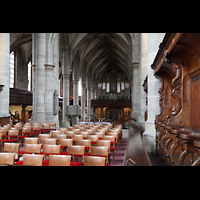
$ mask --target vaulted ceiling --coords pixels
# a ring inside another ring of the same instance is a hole
[[[60,33],[60,59],[62,59],[62,52],[67,50],[69,54],[69,59],[71,59],[71,64],[72,64],[74,57],[78,55],[80,61],[79,66],[81,71],[83,66],[91,75],[95,79],[99,79],[103,73],[107,70],[108,67],[119,69],[125,73],[129,80],[131,80],[132,76],[130,72],[132,59],[132,41],[130,33]],[[31,60],[32,50],[32,33],[10,33],[10,51],[20,48],[24,51],[26,60],[29,61]]]
[[[132,59],[132,42],[131,37],[129,33],[70,33],[66,34],[61,34],[62,44],[64,44],[63,49],[67,46],[69,51],[70,51],[70,55],[73,60],[75,54],[78,54],[80,58],[80,68],[86,66],[86,70],[90,72],[91,76],[95,79],[99,79],[99,78],[106,69],[111,66],[114,68],[119,68],[126,74],[129,79],[131,79],[131,75],[130,71]]]

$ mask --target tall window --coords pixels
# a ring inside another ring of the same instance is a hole
[[[9,84],[10,82],[10,88],[14,88],[14,51],[12,51],[10,55],[10,79]]]
[[[32,80],[31,75],[32,73],[31,60],[28,64],[28,90],[31,91],[32,85]]]

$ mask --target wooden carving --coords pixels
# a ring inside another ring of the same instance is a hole
[[[168,119],[177,115],[181,110],[181,92],[182,88],[181,75],[182,75],[181,68],[180,66],[170,59],[167,59],[167,62],[171,64],[173,69],[175,72],[175,76],[171,81],[171,86],[170,84],[171,90],[171,95],[175,100],[175,105],[173,105],[172,110],[169,116],[167,116],[167,120]]]
[[[161,87],[158,91],[158,92],[160,95],[159,100],[160,114],[158,115],[161,115],[162,114],[164,110],[163,107],[164,107],[163,104],[163,100],[164,100],[163,96],[164,86],[164,82],[162,77],[160,77],[162,82]]]

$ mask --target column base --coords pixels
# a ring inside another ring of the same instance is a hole
[[[145,130],[142,135],[145,147],[148,153],[155,153],[156,151],[156,145],[155,141],[156,135],[155,125],[151,123],[146,122],[145,125]]]

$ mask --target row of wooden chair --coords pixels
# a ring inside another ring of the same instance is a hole
[[[25,151],[23,152],[23,156],[27,154],[31,154],[44,155],[43,159],[43,165],[45,166],[49,166],[49,160],[46,159],[46,156],[55,155],[59,155],[61,154],[60,147],[62,145],[51,145],[45,144],[43,148],[43,150],[45,151],[41,152],[41,144],[25,144]],[[68,150],[67,154],[65,153],[64,155],[70,155],[72,159],[71,160],[71,166],[79,166],[83,164],[83,162],[76,162],[75,160],[76,158],[80,158],[84,159],[85,155],[85,146],[70,145],[69,147],[68,145]],[[19,150],[19,143],[5,143],[4,148],[4,153],[13,153],[18,156],[17,157],[16,159],[16,155],[14,160],[17,161],[15,165],[23,165],[24,160],[22,161],[23,160],[18,161],[16,160],[19,160],[19,155],[21,154]],[[108,152],[109,148],[106,146],[92,146],[90,151],[91,156],[102,157],[106,158],[105,159],[104,165],[108,166],[107,165],[108,157]]]
[[[71,160],[71,155],[50,155],[49,158],[49,166],[70,166]],[[43,166],[43,155],[34,155],[24,154],[23,157],[23,166]],[[105,159],[104,157],[88,156],[84,156],[83,162],[83,166],[105,166]],[[15,153],[0,153],[0,165],[14,166],[15,165],[14,160]]]
[[[112,137],[110,137],[108,138],[112,140],[111,143],[111,151],[113,154],[113,162],[114,164],[115,155],[115,151],[117,156],[117,154],[118,148],[120,144],[120,142],[122,138],[122,126],[116,126],[115,128],[111,127],[114,126],[111,124],[104,126],[101,124],[96,125],[92,124],[86,124],[88,125],[81,124],[77,125],[72,126],[74,127],[60,128],[59,131],[61,131],[61,134],[66,134],[69,139],[75,135],[83,135],[83,139],[86,139],[91,138],[92,140],[92,145],[95,145],[97,141],[97,140],[102,139],[103,135],[110,136],[114,136],[115,139],[113,141]],[[98,136],[98,137],[96,136],[97,134]]]

